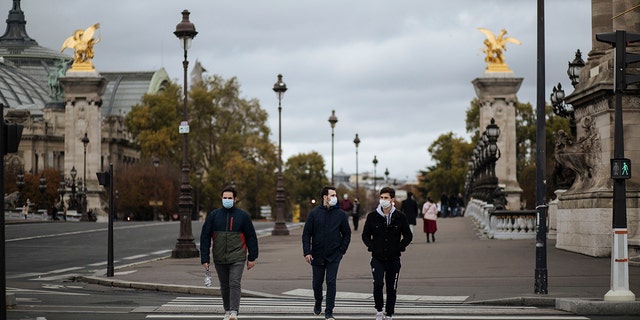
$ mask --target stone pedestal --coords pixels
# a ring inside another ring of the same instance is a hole
[[[500,184],[504,185],[509,209],[514,210],[520,210],[522,190],[517,180],[516,171],[517,158],[516,153],[516,143],[515,112],[517,101],[517,93],[524,78],[515,78],[512,72],[485,72],[484,76],[473,80],[472,82],[480,103],[480,131],[484,130],[493,118],[500,129],[500,135],[497,142],[501,157],[496,163],[495,172]]]
[[[97,72],[68,72],[66,77],[58,78],[64,90],[65,112],[65,141],[64,174],[68,177],[73,166],[78,171],[77,177],[84,179],[86,169],[87,210],[93,209],[97,213],[103,213],[103,206],[99,196],[103,189],[98,183],[96,172],[103,171],[101,167],[101,134],[100,107],[102,103],[102,97],[108,81]],[[84,158],[85,148],[82,139],[86,132],[89,142],[86,146],[86,168]]]

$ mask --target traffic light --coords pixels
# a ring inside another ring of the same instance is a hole
[[[631,179],[631,160],[627,158],[616,158],[611,160],[611,179]]]
[[[627,85],[640,82],[640,75],[636,74],[627,74],[626,69],[629,64],[640,62],[640,53],[627,53],[627,46],[632,43],[640,41],[640,34],[633,33],[629,33],[623,30],[616,30],[615,32],[607,33],[602,33],[596,34],[596,39],[601,42],[609,43],[615,47],[614,74],[615,79],[614,84],[614,91],[618,92],[626,89]]]
[[[13,123],[9,123],[4,121],[3,131],[4,153],[5,155],[11,153],[17,153],[23,130],[23,126]]]

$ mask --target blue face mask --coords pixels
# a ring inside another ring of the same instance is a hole
[[[222,199],[222,203],[223,207],[227,208],[228,209],[232,208],[234,204],[234,200],[232,199]]]

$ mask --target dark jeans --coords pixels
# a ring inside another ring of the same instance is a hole
[[[352,217],[352,221],[354,226],[354,230],[358,230],[358,226],[360,217],[360,215],[353,215]]]
[[[230,264],[222,264],[214,263],[220,284],[220,289],[223,301],[223,306],[226,311],[239,311],[241,292],[241,280],[245,263],[246,262],[242,261]]]
[[[370,262],[373,278],[373,291],[375,307],[377,311],[382,311],[384,302],[383,295],[383,288],[386,282],[386,290],[387,300],[385,309],[387,317],[394,315],[397,291],[397,286],[401,264],[400,258],[389,260],[379,260],[372,257]]]
[[[314,295],[316,305],[321,305],[323,298],[323,284],[326,275],[326,302],[325,315],[331,315],[335,306],[336,286],[337,274],[340,262],[340,260],[322,265],[312,265],[312,284]]]

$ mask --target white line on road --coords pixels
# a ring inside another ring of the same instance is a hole
[[[13,242],[20,241],[37,239],[54,237],[71,235],[82,234],[87,233],[102,232],[108,231],[108,228],[100,228],[98,229],[94,229],[69,232],[54,234],[41,235],[29,237],[18,238],[5,240],[5,242]],[[138,228],[167,224],[165,223],[152,223],[150,224],[133,225],[127,226],[117,227],[116,230],[120,230]]]

